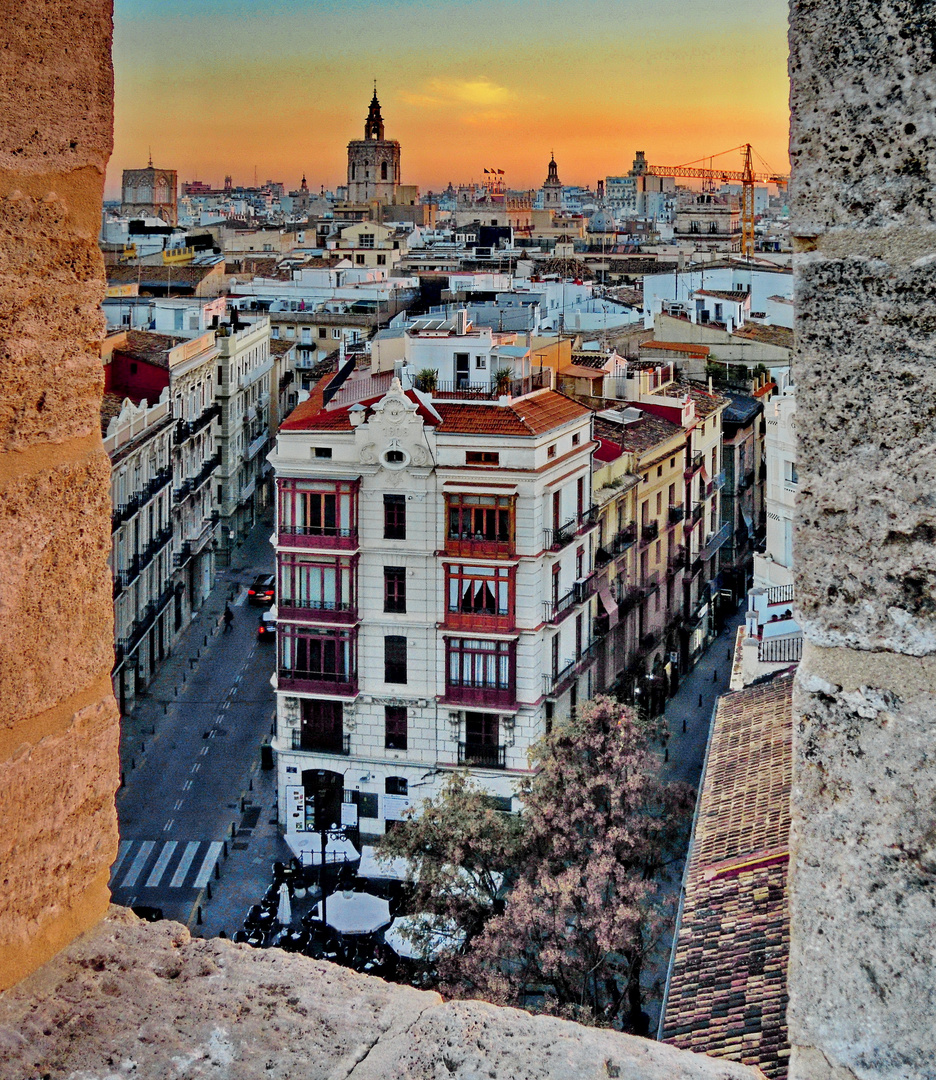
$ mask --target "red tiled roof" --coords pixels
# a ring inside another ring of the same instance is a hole
[[[707,357],[710,352],[709,346],[695,343],[673,342],[652,340],[639,343],[639,350],[652,349],[679,352],[700,357]]]
[[[542,434],[576,419],[590,415],[588,408],[553,390],[544,390],[502,406],[494,403],[460,403],[442,400],[433,402],[433,407],[441,418],[441,424],[421,403],[418,411],[426,424],[437,425],[440,432],[525,437]],[[282,431],[322,430],[351,431],[349,406],[322,412],[322,392],[330,379],[329,375],[318,384],[309,399],[298,406],[281,426]],[[384,395],[378,395],[359,403],[369,410]],[[412,393],[407,393],[411,400],[419,401]]]
[[[786,977],[789,949],[789,912],[786,886],[792,762],[792,674],[721,697],[719,701],[701,794],[664,1020],[663,1039],[679,1047],[758,1066],[770,1080],[786,1078],[789,1049],[785,1017],[787,1001]]]

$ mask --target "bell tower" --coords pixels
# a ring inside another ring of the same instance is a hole
[[[365,203],[375,198],[382,198],[389,204],[394,204],[400,183],[400,145],[398,141],[385,139],[384,124],[375,83],[373,94],[364,127],[364,139],[351,141],[348,145],[348,166],[347,183],[350,202]]]
[[[542,187],[543,197],[543,208],[559,213],[562,209],[562,183],[558,175],[557,165],[553,153],[548,166],[548,175]]]

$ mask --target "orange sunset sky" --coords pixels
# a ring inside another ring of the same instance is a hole
[[[311,187],[333,188],[345,180],[347,141],[360,138],[375,77],[388,136],[402,144],[402,181],[427,190],[481,178],[485,166],[504,169],[508,187],[540,186],[553,150],[564,184],[585,184],[629,170],[635,149],[644,149],[651,164],[675,165],[699,159],[749,141],[774,170],[787,170],[786,0],[294,0],[116,0],[114,54],[116,81],[115,147],[107,178],[107,198],[118,197],[121,170],[146,165],[151,148],[154,165],[177,169],[180,180],[200,179],[219,187],[228,172],[238,185],[277,179],[294,189],[304,171]],[[740,156],[717,158],[719,166],[739,168]]]

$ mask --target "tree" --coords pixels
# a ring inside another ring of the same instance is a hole
[[[447,781],[436,800],[425,799],[418,810],[384,836],[380,844],[379,856],[384,859],[399,857],[409,860],[412,871],[412,896],[410,907],[413,912],[427,912],[454,923],[464,932],[466,944],[477,935],[491,916],[503,911],[506,887],[513,879],[522,838],[521,825],[518,816],[493,809],[488,793],[464,774],[455,772]]]
[[[600,697],[580,708],[576,718],[558,727],[532,751],[535,772],[521,787],[523,838],[519,873],[501,914],[494,913],[468,949],[450,968],[449,992],[480,997],[500,1003],[526,1005],[539,998],[546,1008],[574,1018],[642,1031],[641,969],[648,952],[655,946],[676,900],[667,886],[670,866],[683,854],[693,802],[692,788],[660,781],[658,760],[648,748],[656,729],[610,698]]]

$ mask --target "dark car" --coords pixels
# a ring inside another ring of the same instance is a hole
[[[142,905],[135,905],[130,909],[140,918],[149,922],[154,922],[162,920],[164,918],[162,909],[157,907]]]
[[[260,617],[257,632],[257,637],[258,641],[274,642],[276,638],[276,611],[274,607],[268,611],[263,613]]]
[[[247,598],[251,604],[259,606],[266,606],[273,603],[275,598],[275,575],[267,574],[258,576],[248,590]]]

